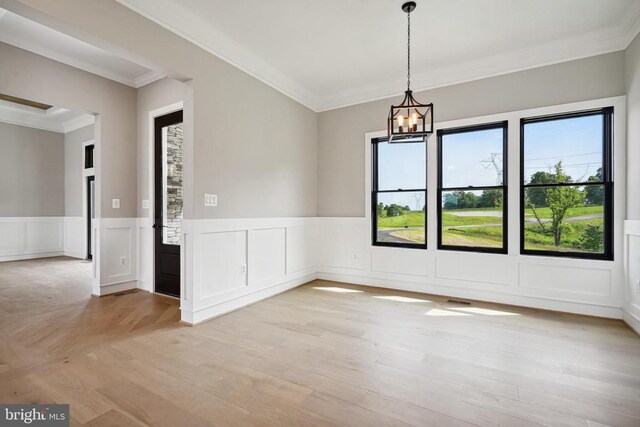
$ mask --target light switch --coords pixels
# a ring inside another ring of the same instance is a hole
[[[115,209],[119,209],[120,207],[120,199],[112,199],[112,208]]]
[[[146,200],[142,200],[142,209],[149,209],[150,205],[150,203],[148,199],[144,199]]]
[[[207,207],[217,207],[217,195],[211,194],[205,194],[204,197],[204,205]]]

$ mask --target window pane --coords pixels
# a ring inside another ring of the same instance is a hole
[[[604,124],[603,115],[590,116],[560,119],[540,122],[528,123],[524,125],[524,174],[525,184],[543,184],[555,182],[553,176],[560,165],[567,182],[602,182],[603,151],[603,128]]]
[[[602,254],[604,250],[604,185],[594,185],[592,186],[564,186],[525,188],[525,249],[564,252],[578,252]]]
[[[447,134],[442,135],[442,180],[443,188],[452,188],[472,186],[480,187],[493,186],[501,186],[503,182],[503,128]]]
[[[503,189],[490,189],[482,191],[454,191],[442,193],[442,245],[473,247],[503,248]]]
[[[395,192],[393,193],[378,193],[377,202],[377,242],[408,244],[425,244],[425,192]]]
[[[385,190],[412,189],[422,189],[426,188],[426,143],[400,143],[390,144],[386,142],[380,142],[378,145],[378,190]]]
[[[162,233],[163,244],[172,245],[179,245],[181,240],[181,225],[183,217],[183,153],[182,149],[183,137],[183,123],[179,123],[162,128],[163,158],[163,227]]]

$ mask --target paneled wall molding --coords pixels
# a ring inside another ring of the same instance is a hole
[[[97,262],[94,266],[97,272],[97,282],[94,288],[94,294],[100,296],[131,289],[138,288],[138,218],[99,218],[94,221],[94,232],[98,235],[95,241],[99,242],[99,248],[96,248],[95,255]]]
[[[82,247],[82,228],[82,217],[59,217],[0,217],[0,262],[27,259],[61,256],[65,255],[79,258],[83,258]]]
[[[624,277],[621,262],[595,261],[576,259],[531,256],[452,252],[430,248],[426,250],[376,247],[371,246],[371,226],[368,218],[318,218],[318,225],[320,252],[319,278],[329,280],[477,300],[612,318],[622,318],[623,299],[621,294]]]
[[[625,303],[623,309],[623,320],[640,335],[640,220],[627,220],[624,222],[625,270]]]
[[[183,280],[181,303],[182,321],[189,324],[196,324],[308,282],[317,278],[317,217],[303,218],[261,218],[239,219],[187,220],[183,221],[183,244],[182,248]]]

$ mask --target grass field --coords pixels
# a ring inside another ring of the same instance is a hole
[[[562,227],[562,236],[560,246],[555,247],[550,225],[551,211],[547,208],[537,208],[536,212],[544,224],[544,231],[536,221],[532,209],[525,209],[525,216],[527,220],[525,226],[525,248],[530,249],[561,251],[585,251],[583,239],[589,227],[603,227],[603,206],[585,206],[570,209],[567,214],[567,218]],[[484,247],[501,247],[503,238],[502,218],[498,216],[487,216],[486,211],[497,211],[493,208],[483,208],[485,209],[443,210],[443,228],[442,241],[446,245]],[[407,211],[402,215],[388,218],[383,210],[382,215],[378,217],[378,224],[379,236],[384,235],[386,239],[398,238],[405,241],[419,243],[424,243],[425,239],[424,224],[425,226],[424,211]],[[466,216],[454,215],[461,212],[484,212],[483,216]],[[589,250],[598,252],[599,248]]]

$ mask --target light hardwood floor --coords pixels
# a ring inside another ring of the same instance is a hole
[[[449,303],[442,297],[317,281],[195,327],[180,325],[177,301],[144,292],[132,292],[100,298],[90,297],[89,264],[66,258],[0,263],[0,403],[55,402],[71,404],[72,425],[113,426],[140,425],[181,426],[267,425],[422,426],[477,425],[640,426],[640,338],[619,321],[601,319],[475,302],[469,307]]]

